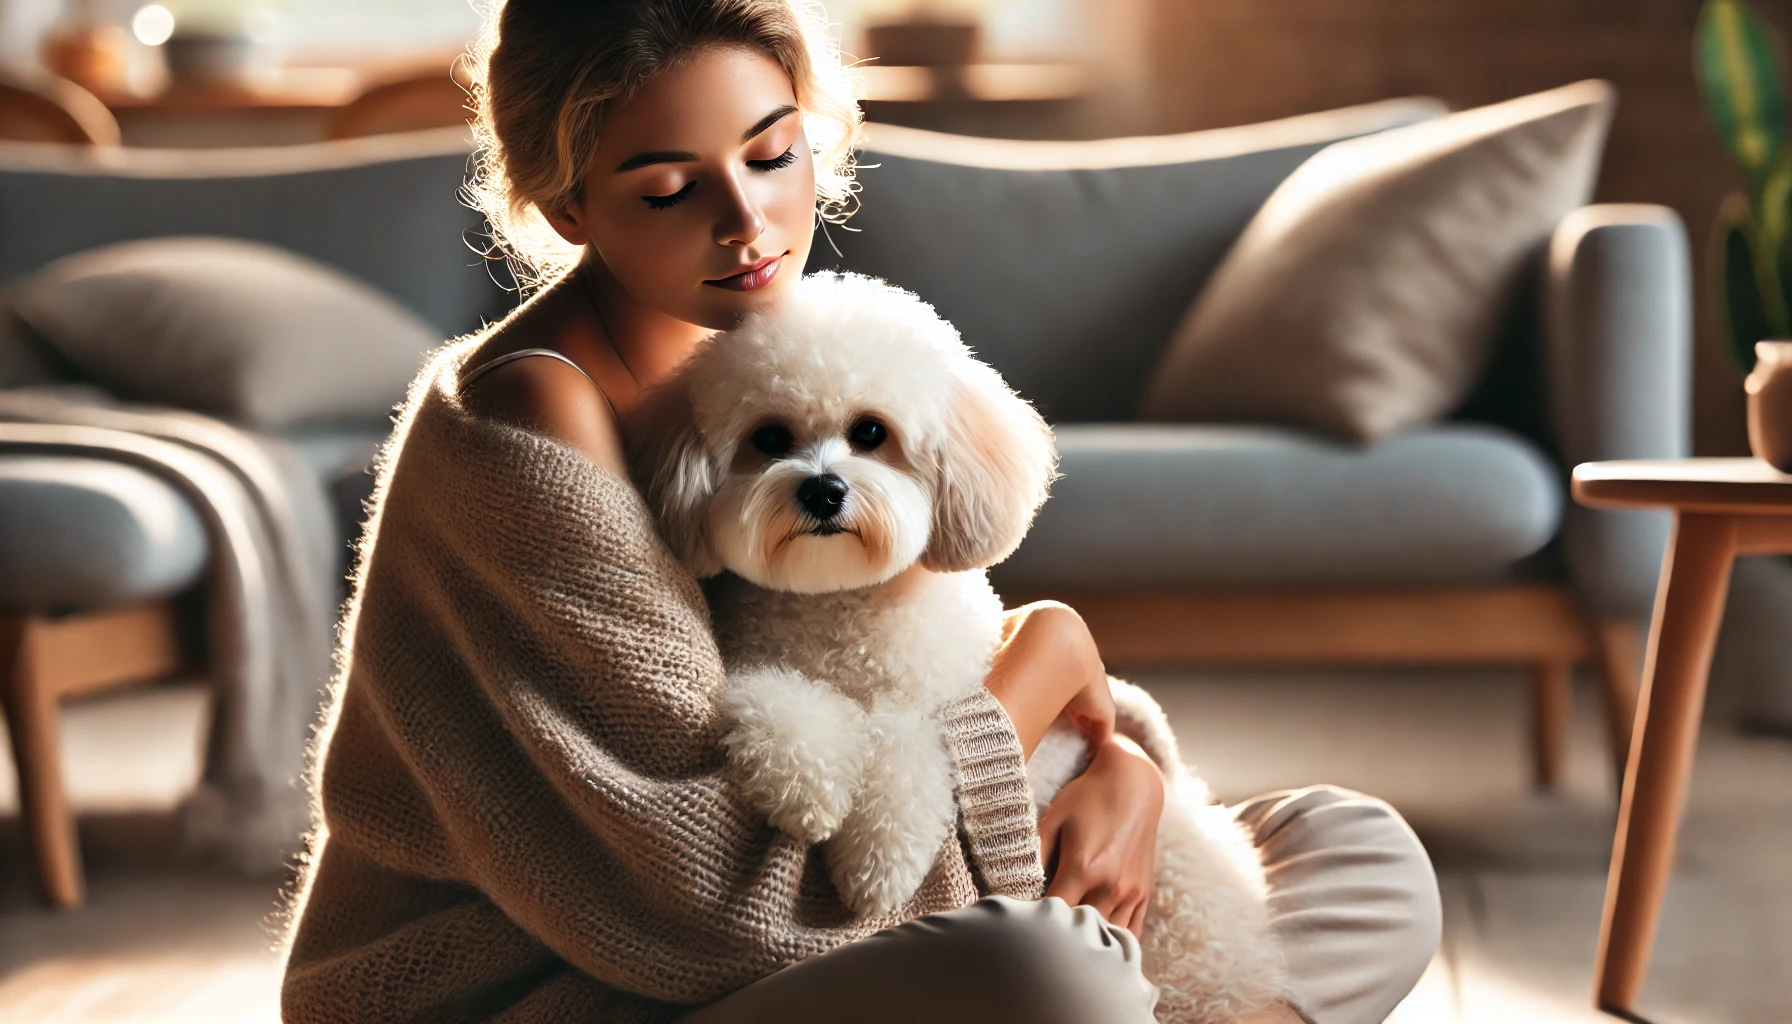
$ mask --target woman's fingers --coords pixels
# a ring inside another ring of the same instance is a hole
[[[1143,938],[1145,914],[1148,901],[1141,898],[1122,910],[1122,915],[1127,922],[1121,926],[1133,933],[1135,937]]]

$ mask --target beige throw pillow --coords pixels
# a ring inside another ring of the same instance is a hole
[[[192,409],[253,427],[273,430],[308,423],[384,424],[429,350],[442,340],[439,332],[391,299],[359,281],[298,254],[264,244],[218,238],[184,237],[125,242],[57,259],[20,284],[12,298],[10,313],[43,337],[73,367],[120,398]]]
[[[1524,267],[1565,215],[1589,200],[1616,97],[1608,82],[1586,82],[1332,145],[1307,160],[1269,197],[1213,275],[1174,334],[1148,385],[1140,414],[1149,419],[1292,423],[1363,443],[1441,416],[1465,398],[1483,369]]]

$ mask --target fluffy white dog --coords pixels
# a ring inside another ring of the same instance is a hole
[[[914,894],[955,828],[955,778],[936,712],[981,686],[1000,640],[1003,611],[983,572],[1018,546],[1055,473],[1056,455],[1049,427],[923,301],[884,282],[854,275],[817,274],[807,278],[781,305],[704,344],[673,378],[648,396],[630,437],[632,467],[670,545],[698,576],[720,576],[708,593],[729,677],[720,698],[732,727],[724,740],[733,770],[775,827],[825,847],[830,876],[847,905],[866,916],[896,911]],[[1147,974],[1164,989],[1160,1020],[1219,1021],[1283,993],[1280,956],[1268,934],[1258,858],[1223,811],[1172,798],[1160,831],[1158,884],[1145,944]],[[1044,742],[1030,769],[1038,794],[1053,792],[1083,768],[1081,737],[1066,728]],[[1176,758],[1167,733],[1153,753]],[[1176,786],[1199,787],[1177,766]]]

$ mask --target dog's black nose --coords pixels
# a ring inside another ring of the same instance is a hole
[[[838,516],[845,502],[848,492],[848,485],[836,474],[829,473],[810,477],[799,486],[796,496],[803,508],[816,519],[825,522]]]

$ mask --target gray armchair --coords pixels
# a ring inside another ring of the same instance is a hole
[[[1536,282],[1514,306],[1506,338],[1475,395],[1450,419],[1358,449],[1275,426],[1136,423],[1134,411],[1148,375],[1179,317],[1258,207],[1295,166],[1329,142],[1434,116],[1444,109],[1432,100],[1400,100],[1247,127],[1143,140],[1047,143],[970,139],[875,125],[861,163],[862,210],[812,262],[882,276],[925,297],[1055,425],[1064,474],[1023,546],[993,576],[1007,598],[1060,597],[1084,614],[1111,663],[1263,662],[1504,663],[1526,666],[1532,684],[1538,781],[1552,782],[1562,762],[1571,665],[1588,660],[1599,664],[1615,757],[1626,748],[1642,619],[1650,607],[1667,527],[1659,516],[1573,509],[1564,498],[1567,469],[1589,459],[1681,456],[1688,450],[1690,276],[1684,231],[1672,211],[1652,206],[1593,206],[1575,212],[1548,238],[1538,237]]]

